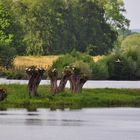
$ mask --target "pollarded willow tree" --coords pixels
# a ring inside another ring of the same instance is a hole
[[[57,93],[63,93],[65,91],[65,87],[67,83],[68,79],[69,80],[72,73],[72,71],[71,67],[67,66],[68,67],[65,67],[62,73],[59,84],[59,86],[57,82],[58,78],[58,72],[56,68],[49,69],[48,71],[48,75],[50,79],[51,86],[51,90],[50,91],[52,95],[55,95]]]
[[[58,78],[58,74],[57,69],[53,68],[55,69],[50,69],[48,73],[48,75],[51,81],[51,94],[54,95],[57,93],[63,93],[65,91],[66,85],[69,80],[70,84],[70,89],[72,93],[79,93],[81,92],[83,87],[87,80],[88,80],[89,76],[88,74],[83,72],[80,68],[73,66],[65,66],[60,79],[59,86],[57,83]],[[83,66],[84,65],[86,64],[82,62]]]
[[[90,65],[89,64],[84,62],[80,60],[72,64],[72,72],[69,80],[70,82],[70,88],[72,92],[73,93],[77,93],[81,92],[84,85],[89,78],[90,78],[92,71],[90,68]]]
[[[56,69],[55,68],[53,69],[49,69],[48,71],[48,75],[50,79],[51,86],[51,90],[50,91],[52,95],[55,95],[56,94],[58,90],[57,89],[57,81],[58,73]]]
[[[29,96],[32,97],[36,96],[37,94],[37,89],[41,81],[41,79],[45,71],[43,68],[38,68],[34,66],[30,66],[32,67],[26,68],[26,73],[27,73],[29,77],[28,88]]]
[[[65,91],[65,87],[67,83],[68,79],[69,80],[72,73],[72,67],[68,66],[66,66],[66,68],[65,66],[61,76],[60,82],[58,88],[58,92],[64,92]]]
[[[80,60],[76,60],[76,61],[68,66],[66,66],[60,71],[61,73],[61,75],[58,75],[58,70],[53,66],[47,71],[49,79],[50,79],[50,85],[51,83],[50,92],[53,96],[54,95],[58,93],[62,93],[65,91],[66,85],[69,80],[70,84],[70,89],[72,93],[77,93],[81,92],[84,85],[91,75],[92,71],[89,64],[86,62]],[[37,89],[40,83],[42,77],[45,71],[43,68],[38,68],[34,66],[32,66],[26,69],[26,73],[28,74],[29,78],[28,87],[29,95],[32,96],[36,96],[37,94]],[[87,62],[88,59],[90,61],[89,57],[85,57]],[[57,81],[59,80],[60,82]]]
[[[69,79],[70,83],[70,88],[72,92],[73,93],[77,93],[81,92],[84,85],[88,79],[89,77],[85,74],[84,74],[80,71],[81,70],[75,67],[74,68],[73,66],[71,75]]]

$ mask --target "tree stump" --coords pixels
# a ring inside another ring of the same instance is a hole
[[[28,88],[29,96],[32,97],[36,96],[37,94],[37,89],[39,85],[43,75],[45,71],[43,68],[37,68],[33,66],[31,67],[30,67],[26,69],[26,73],[27,73],[29,77]]]
[[[3,101],[7,96],[7,90],[2,88],[1,90],[0,88],[0,101]]]
[[[59,86],[58,87],[58,92],[64,92],[65,90],[65,88],[66,84],[70,77],[72,73],[71,68],[72,67],[67,66],[64,68],[64,72],[63,70],[62,75]]]
[[[54,68],[55,69],[51,69],[48,71],[48,75],[50,79],[51,85],[51,90],[50,91],[52,95],[55,95],[57,92],[57,81],[58,73],[56,69]]]

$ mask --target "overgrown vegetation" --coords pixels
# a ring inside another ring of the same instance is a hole
[[[1,85],[1,87],[6,88],[8,92],[8,95],[6,99],[0,103],[0,109],[13,108],[25,108],[32,109],[44,107],[46,108],[50,107],[51,108],[74,108],[93,107],[119,107],[123,106],[130,107],[140,107],[140,90],[117,89],[84,89],[82,93],[77,94],[73,94],[68,91],[70,90],[64,91],[66,92],[62,94],[58,94],[55,96],[50,95],[49,91],[49,87],[44,86],[40,86],[38,91],[39,93],[38,97],[30,98],[27,92],[27,85]]]

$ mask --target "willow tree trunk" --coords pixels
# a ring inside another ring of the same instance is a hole
[[[57,80],[58,74],[56,70],[54,68],[53,70],[49,70],[48,75],[50,79],[51,85],[51,90],[50,91],[52,95],[55,95],[57,92]]]
[[[37,89],[39,85],[41,80],[41,76],[40,73],[35,73],[31,75],[29,81],[28,86],[29,96],[32,97],[36,96],[37,94]]]
[[[83,87],[86,82],[88,79],[88,77],[81,75],[79,75],[77,79],[76,88],[76,93],[78,93],[82,92]]]
[[[76,91],[77,85],[76,87],[77,79],[77,74],[75,74],[73,73],[70,77],[69,79],[70,83],[70,88],[72,93],[76,93]]]
[[[3,101],[7,96],[7,91],[4,89],[0,89],[0,101]]]
[[[51,94],[54,95],[57,93],[57,77],[52,77],[51,79],[50,77],[51,85]]]
[[[78,93],[82,91],[82,89],[88,78],[87,77],[80,74],[72,74],[69,80],[70,80],[70,88],[73,94],[74,93]]]
[[[65,91],[65,87],[67,83],[68,79],[69,81],[69,76],[67,74],[63,74],[61,79],[60,82],[60,83],[58,87],[58,92],[64,92]]]

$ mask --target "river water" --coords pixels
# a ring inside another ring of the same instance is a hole
[[[103,109],[97,108],[99,109],[93,109],[71,110],[67,109],[63,111],[61,110],[51,111],[48,109],[38,109],[34,112],[30,112],[25,109],[15,110],[17,109],[9,109],[5,111],[0,111],[0,140],[140,140],[140,108],[101,108]]]
[[[86,82],[84,86],[84,88],[125,88],[136,89],[140,89],[140,81],[98,81],[90,80]],[[9,80],[2,78],[0,78],[0,84],[27,84],[28,82],[28,80]],[[41,85],[50,85],[50,81],[48,80],[42,80],[40,84]],[[69,81],[66,86],[67,87],[69,88],[70,86]],[[58,82],[59,84],[59,81]]]

